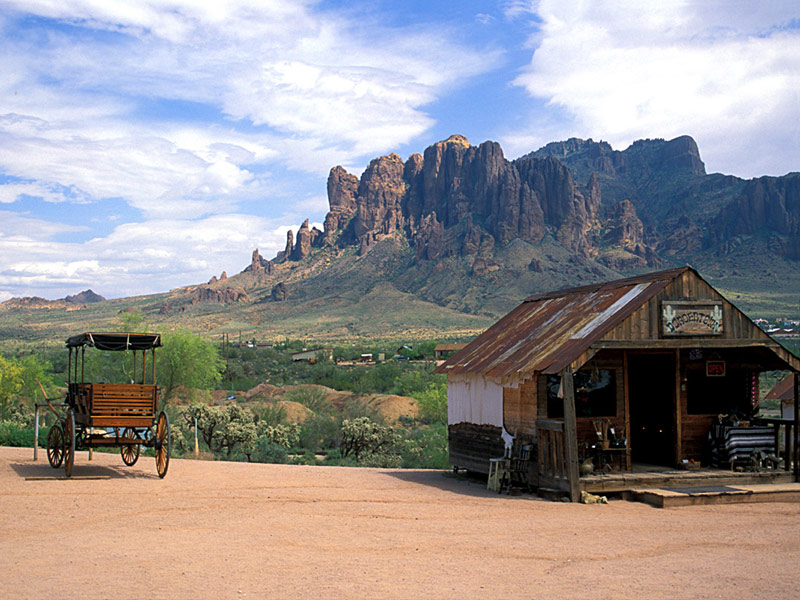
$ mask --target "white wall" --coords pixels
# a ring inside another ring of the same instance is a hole
[[[507,447],[511,445],[513,437],[508,434],[503,427],[503,386],[498,382],[476,375],[448,375],[447,383],[448,401],[448,424],[457,424],[463,422],[482,425],[486,424],[500,427]]]

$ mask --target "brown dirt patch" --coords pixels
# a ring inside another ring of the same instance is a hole
[[[572,505],[490,493],[479,483],[457,479],[441,472],[314,467],[172,460],[166,479],[157,479],[153,458],[142,457],[134,467],[124,467],[118,454],[97,454],[90,463],[86,453],[77,453],[73,480],[65,480],[43,460],[33,463],[30,449],[0,448],[0,562],[3,597],[166,598],[577,598],[618,600],[652,598],[797,598],[795,568],[800,560],[800,504],[759,504],[658,509],[619,501],[604,505]],[[79,479],[94,474],[108,479]]]

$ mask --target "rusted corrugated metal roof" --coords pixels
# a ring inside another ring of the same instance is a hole
[[[576,359],[596,341],[619,324],[634,311],[690,268],[684,267],[647,274],[636,277],[535,295],[531,296],[444,363],[436,371],[440,373],[452,374],[467,373],[502,378],[525,376],[536,371],[551,374],[558,373]]]
[[[794,396],[794,381],[796,375],[792,373],[774,386],[767,394],[764,398],[768,400],[772,399],[781,400],[793,400]]]

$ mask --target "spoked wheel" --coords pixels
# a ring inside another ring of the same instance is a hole
[[[138,460],[140,453],[140,444],[136,443],[126,444],[120,447],[120,451],[123,462],[128,466],[133,466]],[[131,439],[135,438],[135,431],[131,428],[126,428],[123,433],[123,439]]]
[[[47,439],[47,452],[48,460],[52,468],[59,468],[64,460],[65,437],[64,430],[61,424],[57,422],[50,428]]]
[[[72,409],[70,409],[67,414],[64,427],[64,434],[65,438],[64,443],[64,454],[65,476],[70,477],[74,461],[75,449],[75,424],[74,413]]]
[[[166,474],[168,468],[171,449],[171,438],[169,428],[169,420],[167,414],[162,410],[158,417],[155,434],[154,445],[156,465],[159,477],[163,478]]]

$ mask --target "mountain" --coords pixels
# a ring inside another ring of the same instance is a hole
[[[506,159],[499,144],[489,141],[473,147],[464,136],[455,135],[403,160],[395,154],[375,158],[359,178],[339,166],[331,169],[327,184],[329,207],[322,232],[305,221],[296,232],[288,231],[285,249],[268,261],[256,249],[243,272],[153,296],[102,302],[80,310],[82,320],[113,319],[119,310],[140,309],[154,326],[185,326],[211,333],[241,331],[260,339],[284,336],[334,340],[359,338],[467,337],[479,331],[531,293],[690,263],[743,309],[759,316],[798,311],[796,292],[800,285],[800,173],[744,180],[731,175],[707,174],[696,143],[689,137],[637,141],[621,152],[606,143],[575,138],[551,144],[515,160]],[[6,327],[3,312],[18,314],[24,309],[0,311],[0,340],[12,329],[20,335],[21,319]]]

